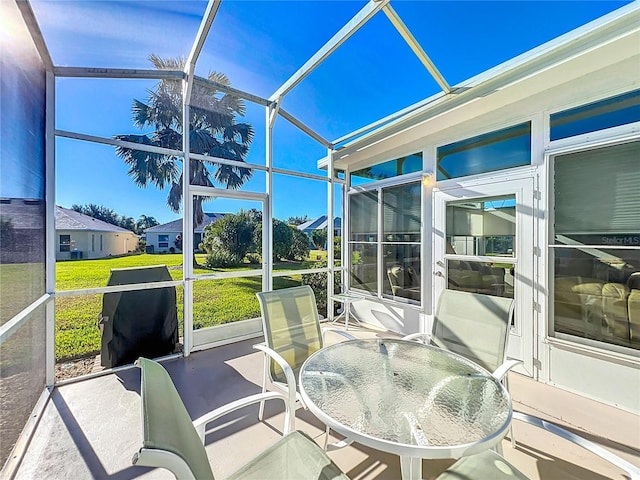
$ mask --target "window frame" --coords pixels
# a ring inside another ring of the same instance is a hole
[[[58,241],[59,239],[59,249],[60,253],[66,253],[71,251],[71,235],[69,234],[59,234]],[[68,243],[64,242],[63,241],[63,237],[68,237]]]
[[[606,148],[633,142],[640,142],[640,131],[633,126],[638,123],[619,126],[549,142],[545,155],[546,174],[546,200],[548,216],[545,243],[547,255],[546,268],[547,295],[546,310],[546,337],[548,341],[562,344],[578,346],[600,352],[608,356],[637,357],[639,350],[624,346],[562,332],[555,332],[555,266],[556,250],[570,248],[570,246],[558,246],[555,242],[555,189],[554,185],[555,165],[556,158],[560,156],[588,151],[600,148]],[[592,248],[621,249],[631,249],[636,247],[609,245],[599,245]]]
[[[392,295],[384,292],[384,280],[387,276],[384,257],[384,245],[395,244],[405,245],[407,242],[388,242],[384,240],[384,215],[383,194],[384,190],[416,183],[420,186],[420,213],[421,223],[424,224],[424,203],[425,191],[423,177],[425,172],[421,171],[349,188],[347,195],[347,216],[351,218],[351,196],[376,191],[378,223],[377,228],[376,241],[367,242],[351,239],[351,224],[350,220],[346,232],[346,248],[348,264],[349,290],[353,290],[358,293],[384,301],[389,301],[415,308],[422,309],[427,303],[424,297],[424,266],[421,261],[419,277],[420,281],[420,300],[418,301]],[[359,288],[355,288],[351,281],[352,266],[351,261],[352,249],[354,244],[365,244],[376,245],[376,261],[377,287],[375,293]],[[416,242],[408,242],[413,245],[417,245],[422,252],[425,236],[423,224],[419,231],[420,239]]]

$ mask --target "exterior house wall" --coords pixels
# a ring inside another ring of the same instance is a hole
[[[535,291],[535,304],[526,306],[533,315],[531,330],[522,333],[533,351],[533,377],[566,389],[635,412],[640,412],[640,360],[637,355],[621,352],[607,346],[597,346],[555,338],[550,325],[553,307],[549,274],[553,261],[548,247],[550,230],[548,199],[552,191],[553,178],[549,178],[549,155],[566,147],[576,148],[580,144],[594,144],[616,138],[639,138],[640,125],[633,124],[551,143],[549,137],[549,114],[561,111],[639,88],[638,69],[640,62],[640,33],[636,30],[632,33],[624,33],[575,53],[556,63],[533,69],[521,79],[464,103],[432,113],[432,118],[417,118],[386,133],[370,137],[368,147],[355,142],[353,147],[347,146],[340,152],[349,162],[349,170],[354,170],[419,151],[423,152],[425,174],[436,175],[436,147],[524,122],[531,121],[532,166],[472,176],[476,182],[494,183],[507,182],[519,172],[530,177],[535,184],[537,210],[531,213],[534,251],[521,252],[523,256],[536,259],[530,287]],[[398,304],[385,305],[374,301],[359,301],[351,304],[356,315],[402,333],[430,330],[436,298],[424,299],[421,320],[416,319],[416,309]],[[460,179],[425,184],[423,191],[424,203],[423,211],[424,219],[423,242],[429,243],[437,234],[432,217],[434,192],[460,183]],[[438,279],[434,278],[436,252],[428,245],[428,255],[424,256],[422,270],[423,292],[433,292]]]
[[[70,260],[76,255],[71,252],[82,252],[82,259],[95,259],[110,256],[120,255],[135,251],[138,245],[138,238],[134,233],[118,232],[85,231],[81,230],[56,230],[56,260]],[[70,235],[71,244],[69,252],[60,252],[60,235]],[[102,251],[100,248],[100,237],[102,237]],[[92,250],[92,235],[94,238],[94,245]]]
[[[153,253],[169,253],[172,246],[178,253],[180,250],[176,248],[174,243],[178,235],[181,235],[181,231],[167,231],[165,232],[147,232],[146,236],[147,240],[147,246],[153,246]],[[167,235],[169,240],[166,242],[160,242],[160,236]],[[168,245],[165,246],[160,246],[160,243],[164,243]]]

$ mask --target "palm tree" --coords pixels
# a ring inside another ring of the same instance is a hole
[[[205,86],[194,84],[190,104],[189,135],[190,149],[192,153],[244,162],[253,136],[253,127],[247,123],[236,123],[236,117],[245,115],[244,102],[240,99]],[[141,130],[150,127],[154,130],[150,133],[117,135],[113,138],[120,140],[178,150],[182,150],[183,123],[182,118],[182,84],[180,80],[162,79],[144,102],[134,99],[132,113],[133,125]],[[182,199],[182,157],[146,152],[123,147],[116,147],[116,152],[129,167],[128,173],[139,187],[144,188],[150,183],[161,189],[169,188],[167,203],[171,210],[178,213]],[[190,164],[190,181],[192,185],[213,186],[217,183],[228,189],[238,189],[253,175],[249,167],[239,167],[220,164],[213,161],[207,162],[191,159]],[[163,59],[153,54],[148,58],[157,70],[184,70],[185,61],[183,57]],[[196,197],[194,201],[194,224],[199,224],[203,219],[202,204],[206,197]],[[220,72],[209,72],[208,79],[226,86],[230,85],[229,79]]]

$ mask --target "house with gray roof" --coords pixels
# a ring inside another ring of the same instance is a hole
[[[125,254],[137,251],[139,237],[134,232],[75,211],[64,207],[56,206],[55,218],[56,232],[56,260],[83,259],[92,259]]]
[[[313,241],[311,240],[313,231],[327,229],[328,222],[327,215],[323,215],[315,219],[310,220],[301,224],[297,226],[298,229],[303,231],[309,236],[311,245],[313,246]],[[337,216],[334,220],[334,236],[341,236],[341,218]]]
[[[167,223],[148,228],[144,231],[146,238],[146,249],[148,253],[158,253],[177,252],[181,251],[178,240],[182,238],[183,219],[178,219]],[[194,250],[198,250],[198,246],[202,241],[205,227],[224,217],[226,213],[209,213],[205,212],[203,220],[194,228]]]

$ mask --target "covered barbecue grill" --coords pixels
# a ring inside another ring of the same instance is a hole
[[[178,339],[176,291],[174,286],[104,294],[101,313],[98,324],[101,331],[101,364],[105,367],[114,367],[132,363],[140,356],[152,358],[174,353]],[[107,286],[154,282],[171,281],[172,279],[166,266],[112,269]]]

